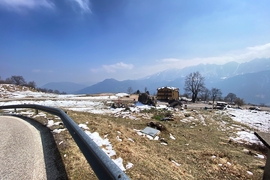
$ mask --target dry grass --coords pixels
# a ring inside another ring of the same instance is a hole
[[[70,117],[78,123],[84,123],[88,122],[88,126],[91,132],[99,132],[101,137],[107,134],[109,139],[112,144],[114,149],[117,153],[117,157],[122,157],[124,160],[124,166],[127,162],[131,162],[135,165],[125,173],[132,179],[225,179],[254,179],[261,179],[263,171],[260,167],[264,165],[265,161],[256,158],[248,153],[242,151],[244,147],[238,144],[233,143],[229,143],[228,139],[232,132],[222,131],[219,122],[222,121],[229,123],[225,126],[230,126],[234,122],[224,115],[218,115],[213,112],[202,111],[198,113],[194,112],[189,112],[191,116],[196,118],[200,114],[206,117],[205,120],[208,126],[205,126],[198,121],[183,123],[178,120],[186,117],[180,115],[171,122],[161,122],[165,127],[169,131],[161,132],[160,137],[165,139],[168,143],[167,147],[163,145],[158,141],[153,141],[138,135],[134,129],[143,129],[149,121],[154,121],[149,119],[132,120],[100,115],[95,115],[87,113],[73,112],[69,112]],[[75,162],[71,163],[72,167],[69,177],[83,179],[87,179],[91,175],[83,176],[83,170],[85,166],[85,162],[81,163],[79,157],[77,166]],[[171,160],[181,164],[180,168],[170,161]],[[176,140],[169,138],[169,133],[173,134]],[[253,176],[248,175],[246,171],[253,171]],[[115,136],[119,136],[123,141],[118,141]],[[132,138],[134,143],[127,139]],[[211,157],[216,155],[216,159]],[[71,153],[72,156],[77,153]],[[120,136],[117,131],[121,132]],[[74,146],[72,149],[76,149]]]
[[[240,144],[234,143],[230,143],[229,138],[234,132],[233,129],[228,129],[232,124],[241,125],[234,122],[227,116],[221,113],[216,113],[216,111],[192,111],[188,112],[193,119],[190,122],[184,123],[179,120],[190,118],[181,112],[175,112],[175,121],[162,122],[152,119],[145,119],[133,120],[113,117],[113,116],[98,115],[81,112],[68,111],[68,114],[75,122],[87,124],[90,132],[98,132],[101,137],[108,134],[107,138],[110,140],[117,155],[112,158],[121,157],[124,161],[125,166],[129,161],[135,165],[125,173],[132,179],[262,179],[263,170],[260,168],[265,165],[265,160],[259,159],[254,157],[254,153],[261,153],[259,149],[255,150]],[[94,173],[91,169],[80,151],[67,131],[54,135],[57,144],[65,164],[67,173],[70,179],[97,179]],[[145,137],[139,136],[134,129],[144,129],[149,121],[153,121],[161,123],[166,127],[167,131],[161,132],[160,138],[164,138],[168,145],[162,145],[160,141],[149,140]],[[45,124],[47,120],[38,116],[37,120]],[[251,153],[242,152],[244,148],[249,148]],[[147,112],[151,118],[157,112]],[[204,118],[206,125],[196,119]],[[170,132],[177,140],[172,140],[169,136]],[[177,166],[170,161],[173,160],[182,166]],[[123,141],[118,141],[115,136],[119,136]],[[47,118],[53,119],[56,117],[48,115]],[[249,175],[246,171],[251,171],[253,175]],[[132,138],[134,142],[129,141],[128,138]],[[241,127],[247,128],[245,125]],[[59,145],[62,140],[64,142]],[[117,131],[121,132],[120,135]]]

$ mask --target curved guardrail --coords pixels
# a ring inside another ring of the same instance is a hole
[[[13,109],[22,108],[28,108],[44,111],[57,116],[60,117],[64,124],[75,141],[87,160],[90,165],[99,179],[103,179],[110,180],[108,179],[123,180],[128,180],[129,178],[109,157],[81,128],[62,110],[58,108],[44,106],[33,104],[24,104],[22,105],[14,105],[0,106],[0,109]]]

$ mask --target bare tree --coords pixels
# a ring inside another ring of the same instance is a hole
[[[47,91],[48,93],[52,93],[55,92],[51,89],[48,89]]]
[[[133,92],[133,91],[132,87],[128,87],[127,91],[129,93],[127,94],[132,94]]]
[[[195,103],[196,100],[199,92],[200,92],[205,88],[204,85],[204,77],[202,77],[200,73],[198,71],[196,72],[190,73],[187,77],[186,75],[185,84],[185,88],[184,88],[186,92],[186,93],[190,93],[192,98],[192,102]]]
[[[233,101],[234,102],[237,97],[234,93],[229,93],[225,98],[225,100],[229,102],[231,105]]]
[[[33,81],[31,81],[27,83],[28,88],[29,87],[36,88],[36,83]]]
[[[44,88],[37,88],[38,91],[45,92],[45,93],[48,92],[48,89]]]
[[[204,102],[208,100],[209,98],[211,93],[209,89],[205,88],[201,90],[203,91],[200,92],[201,99],[202,97],[202,101],[204,101]]]
[[[58,90],[54,90],[53,93],[56,94],[60,94],[60,91]]]
[[[216,88],[212,88],[210,92],[212,101],[213,103],[213,107],[214,105],[214,101],[218,98],[220,98],[222,94],[221,90]]]
[[[12,84],[12,82],[10,78],[6,78],[5,83],[8,84]]]
[[[1,79],[1,75],[0,77],[0,84],[5,84],[5,81]]]
[[[11,76],[10,81],[11,79],[12,84],[19,85],[25,85],[26,83],[25,79],[21,76]]]
[[[146,88],[145,86],[144,91],[146,94],[148,90],[147,91],[147,87]]]
[[[235,104],[238,104],[236,105],[241,106],[245,104],[244,99],[238,98],[235,99]]]

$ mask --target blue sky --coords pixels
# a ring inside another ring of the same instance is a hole
[[[81,83],[88,85],[109,78],[114,78],[118,80],[136,79],[171,68],[180,68],[201,63],[208,63],[223,64],[230,61],[244,62],[257,58],[270,58],[270,0],[264,0],[222,0],[218,1],[210,0],[196,0],[192,1],[176,0],[81,0],[0,0],[0,75],[2,79],[15,75],[22,75],[28,82],[33,80],[40,86],[49,82],[67,81]]]

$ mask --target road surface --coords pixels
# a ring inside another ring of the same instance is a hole
[[[26,180],[37,179],[41,180],[43,179],[47,179],[41,137],[39,131],[33,126],[27,122],[17,117],[9,116],[0,116],[0,180],[5,179],[28,179]]]

